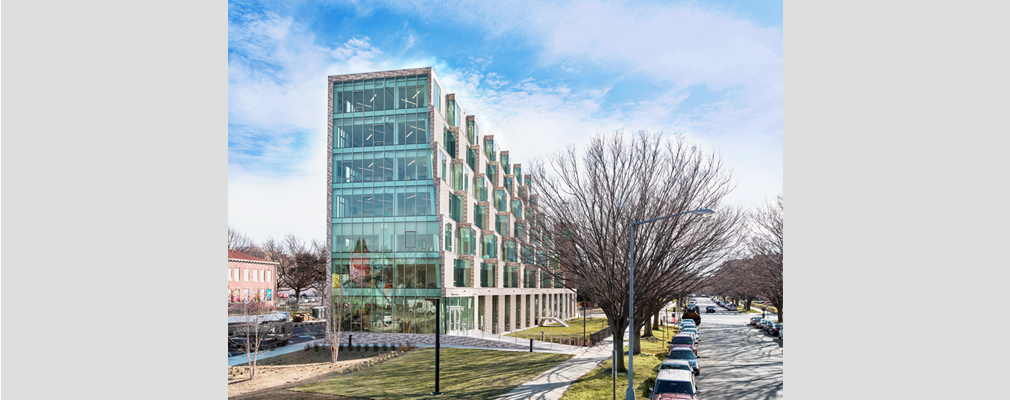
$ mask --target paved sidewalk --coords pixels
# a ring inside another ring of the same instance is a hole
[[[560,399],[573,383],[611,357],[613,349],[613,336],[605,339],[596,346],[590,348],[570,359],[546,371],[529,381],[517,387],[511,391],[497,398],[497,400],[512,400],[527,399],[550,400]]]

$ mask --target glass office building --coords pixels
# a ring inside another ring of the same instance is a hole
[[[539,265],[536,258],[518,256],[551,250],[537,243],[523,230],[525,218],[531,218],[537,211],[528,194],[529,176],[520,176],[520,164],[510,165],[509,152],[498,149],[493,137],[482,130],[473,115],[467,115],[458,98],[446,91],[431,68],[330,76],[328,140],[331,148],[328,159],[328,237],[332,253],[332,279],[335,307],[344,330],[403,333],[433,333],[435,329],[435,304],[425,299],[442,298],[442,332],[459,333],[464,330],[482,330],[493,334],[537,325],[539,317],[567,318],[574,315],[575,292],[562,286],[560,276],[554,285],[543,269],[557,270],[556,266]]]

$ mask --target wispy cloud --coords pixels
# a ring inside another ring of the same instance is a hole
[[[782,80],[782,38],[780,26],[764,27],[723,11],[687,4],[584,1],[485,4],[474,0],[433,3],[421,0],[375,1],[342,3],[363,19],[391,14],[389,27],[403,22],[404,28],[385,38],[363,27],[344,37],[313,31],[308,23],[276,11],[235,7],[229,18],[229,219],[235,226],[257,225],[267,217],[274,228],[261,234],[248,229],[253,236],[293,234],[323,238],[325,201],[322,185],[325,178],[326,76],[380,70],[434,66],[448,91],[457,93],[466,113],[475,114],[486,132],[495,135],[503,149],[511,151],[517,163],[545,157],[569,144],[583,145],[596,130],[643,129],[686,134],[690,139],[722,153],[735,170],[740,184],[734,198],[746,200],[781,184]],[[516,46],[535,55],[526,69],[506,67],[510,58],[490,50],[442,49],[422,21],[437,20],[441,29],[456,29],[516,51]],[[631,84],[650,86],[651,95],[628,99],[626,87]]]

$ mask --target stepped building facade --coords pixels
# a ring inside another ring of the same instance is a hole
[[[466,114],[461,100],[442,86],[432,67],[401,70],[329,76],[328,173],[328,239],[331,244],[334,313],[345,331],[435,333],[435,303],[426,299],[441,298],[442,332],[480,331],[498,333],[528,328],[548,317],[565,319],[575,315],[575,291],[565,288],[559,266],[549,260],[549,241],[526,222],[537,215],[537,195],[529,192],[531,176],[522,174],[522,167],[510,153],[499,148],[494,136],[482,130],[474,116]]]

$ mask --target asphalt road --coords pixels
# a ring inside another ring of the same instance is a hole
[[[325,338],[324,324],[312,324],[295,328],[293,330],[292,336],[289,340],[288,346],[296,345],[313,340]],[[236,348],[229,347],[228,351],[230,356],[245,354],[243,350]]]
[[[762,399],[783,399],[783,355],[782,340],[773,337],[756,328],[746,325],[750,317],[762,315],[730,311],[717,305],[717,312],[710,314],[704,313],[706,306],[716,304],[708,298],[694,298],[702,311],[702,322],[699,326],[700,341],[699,346],[699,361],[701,373],[696,379],[700,393],[699,397],[703,399],[735,399],[739,400]]]

